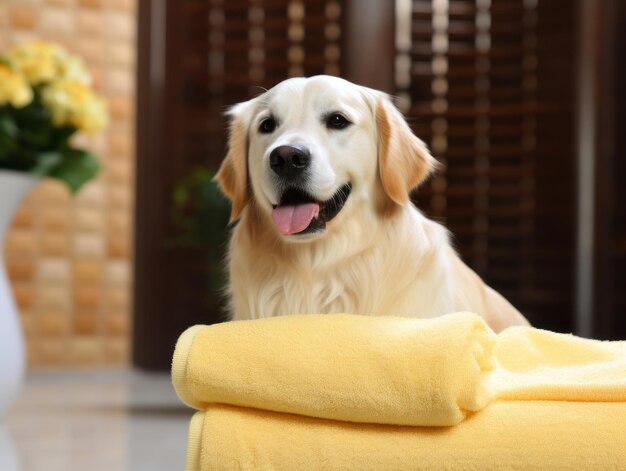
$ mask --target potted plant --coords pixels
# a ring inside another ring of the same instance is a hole
[[[95,177],[99,170],[99,163],[91,153],[75,147],[71,138],[79,131],[94,133],[104,128],[107,122],[106,103],[90,89],[91,77],[82,61],[57,45],[43,42],[34,42],[17,47],[0,57],[0,420],[5,413],[20,384],[24,369],[23,341],[17,313],[4,267],[3,252],[4,239],[15,211],[26,194],[41,177],[51,177],[63,181],[73,193],[88,181]]]

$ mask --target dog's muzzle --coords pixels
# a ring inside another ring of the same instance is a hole
[[[323,231],[326,227],[326,223],[333,219],[342,209],[351,193],[352,187],[349,182],[340,187],[330,199],[323,201],[318,200],[308,193],[296,187],[289,187],[281,196],[279,204],[274,206],[272,216],[274,224],[279,233],[284,235],[307,234]]]

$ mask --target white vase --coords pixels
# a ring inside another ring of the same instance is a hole
[[[24,343],[19,316],[13,297],[11,287],[6,272],[4,260],[4,242],[13,217],[24,197],[35,184],[39,178],[26,173],[4,170],[0,170],[0,422],[4,418],[21,385],[25,369],[25,358]]]
[[[4,425],[0,422],[0,470],[5,471],[19,471],[21,468],[18,451],[9,432]]]

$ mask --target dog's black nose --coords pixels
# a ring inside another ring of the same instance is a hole
[[[289,146],[286,145],[275,148],[270,154],[270,168],[279,176],[286,179],[294,178],[299,176],[309,167],[311,159],[310,153],[307,148],[296,146]]]

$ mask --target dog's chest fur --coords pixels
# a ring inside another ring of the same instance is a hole
[[[448,270],[441,247],[432,246],[428,232],[444,230],[428,220],[428,226],[413,238],[398,238],[388,231],[407,231],[404,226],[380,228],[370,233],[358,224],[343,229],[342,236],[317,245],[292,244],[277,251],[277,246],[263,247],[255,244],[255,240],[244,228],[238,227],[233,235],[229,259],[231,315],[233,319],[246,319],[304,313],[348,313],[368,315],[392,315],[418,317],[430,317],[452,311],[452,287],[446,274]],[[406,246],[398,246],[398,240],[407,240]],[[415,293],[424,293],[416,303]],[[435,240],[446,240],[439,235]]]

